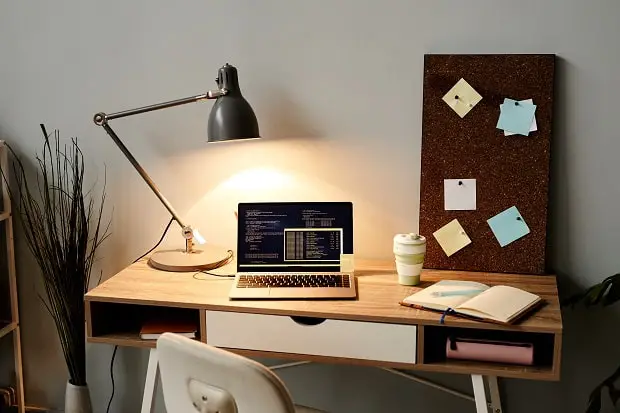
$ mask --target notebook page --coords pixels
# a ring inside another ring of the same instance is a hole
[[[480,283],[465,281],[458,281],[442,280],[404,299],[403,302],[410,304],[419,305],[429,308],[443,311],[448,308],[454,308],[468,300],[477,294],[488,289],[489,287]]]
[[[470,315],[480,315],[474,313],[481,313],[499,321],[507,322],[513,316],[540,299],[537,295],[513,287],[505,286],[494,286],[475,297],[461,304],[457,310],[474,310]],[[465,314],[469,313],[466,311],[461,311]]]

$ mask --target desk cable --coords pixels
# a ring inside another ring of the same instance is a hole
[[[110,373],[112,388],[112,392],[106,409],[106,413],[109,413],[110,408],[114,395],[115,391],[114,372],[113,373],[114,362],[118,348],[118,345],[115,345],[114,348],[111,360],[110,367]]]
[[[204,281],[208,281],[210,278],[200,278],[198,274],[204,274],[213,276],[218,277],[227,278],[231,278],[235,277],[235,274],[220,274],[212,272],[214,270],[222,267],[228,264],[233,261],[234,254],[232,250],[227,250],[227,256],[223,259],[219,261],[214,263],[208,268],[204,269],[193,274],[193,278],[197,280]]]
[[[114,396],[115,391],[114,370],[114,363],[116,355],[118,349],[118,345],[115,345],[114,348],[110,364],[110,374],[112,389],[111,395],[106,409],[106,413],[109,413],[110,409]],[[158,247],[163,241],[174,219],[171,218],[164,230],[160,238],[156,244],[150,249],[139,257],[133,261],[134,264],[146,256]]]
[[[149,254],[157,248],[163,241],[171,225],[175,218],[171,218],[164,230],[158,242],[150,249],[139,257],[133,261],[134,264]]]

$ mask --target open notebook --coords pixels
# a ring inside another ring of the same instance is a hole
[[[536,295],[514,287],[500,285],[491,287],[477,282],[442,280],[404,299],[400,304],[407,306],[444,312],[451,308],[455,314],[503,324],[509,324],[515,321],[521,316],[541,302],[541,298]]]

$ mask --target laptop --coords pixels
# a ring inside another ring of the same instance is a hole
[[[341,272],[341,259],[343,254],[353,254],[353,227],[352,202],[279,202],[275,203],[239,203],[238,210],[237,271],[229,296],[232,299],[339,299],[356,298],[356,286],[353,272]]]

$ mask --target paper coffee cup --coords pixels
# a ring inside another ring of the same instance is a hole
[[[417,285],[420,281],[420,276],[423,265],[426,249],[426,238],[418,234],[411,233],[407,234],[398,234],[394,237],[393,250],[395,257],[396,267],[399,278],[399,283],[403,285]]]

